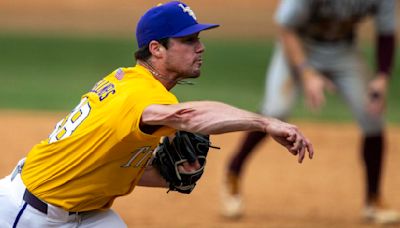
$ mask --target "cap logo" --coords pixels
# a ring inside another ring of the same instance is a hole
[[[194,20],[198,20],[197,19],[194,13],[190,8],[191,7],[187,6],[186,7],[182,4],[178,4],[179,7],[182,8],[183,12],[188,13]]]

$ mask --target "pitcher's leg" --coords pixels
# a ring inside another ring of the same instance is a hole
[[[1,204],[0,211],[0,227],[12,227],[18,215],[18,203],[14,200],[14,196],[12,194],[12,190],[10,186],[11,180],[10,181],[10,176],[7,176],[0,180],[0,206]]]
[[[87,214],[82,214],[81,219],[79,227],[82,228],[110,228],[108,227],[117,228],[126,228],[127,226],[123,220],[122,220],[118,214],[111,209],[107,209],[109,210],[91,212]]]

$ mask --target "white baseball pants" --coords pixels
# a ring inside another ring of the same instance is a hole
[[[61,208],[48,204],[48,212],[46,214],[34,208],[23,200],[23,195],[26,189],[21,179],[20,174],[24,160],[21,160],[11,174],[0,180],[0,228],[45,228],[49,227],[66,228],[78,227],[87,228],[91,227],[102,228],[118,228],[127,227],[121,218],[111,209],[99,211],[86,212],[78,215],[76,214],[71,214]]]

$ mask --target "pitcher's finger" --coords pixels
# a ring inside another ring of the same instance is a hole
[[[305,148],[307,147],[303,146],[302,146],[299,151],[298,162],[301,163],[302,163],[303,160],[305,156]]]
[[[307,144],[307,149],[309,156],[310,159],[312,159],[314,155],[314,150],[313,146],[309,141]]]

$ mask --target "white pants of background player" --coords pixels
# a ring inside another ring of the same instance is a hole
[[[371,73],[355,47],[348,43],[342,43],[327,44],[315,43],[305,43],[304,46],[308,60],[308,63],[334,83],[339,93],[343,98],[357,120],[361,128],[364,135],[373,135],[381,131],[383,127],[383,117],[375,117],[369,114],[366,109],[367,87],[367,82],[371,77]],[[301,88],[301,84],[298,77],[292,73],[288,65],[282,49],[281,45],[277,44],[269,67],[267,73],[265,92],[261,113],[267,116],[272,116],[280,119],[284,119],[288,118],[295,104],[296,99],[300,97]]]
[[[23,160],[21,160],[19,164],[10,175],[0,180],[0,227],[3,228],[15,227],[20,228],[46,228],[50,227],[59,228],[67,228],[78,227],[87,228],[91,227],[96,228],[118,228],[127,227],[120,217],[112,210],[97,211],[89,212],[78,215],[75,214],[69,215],[69,213],[60,208],[48,204],[48,213],[45,214],[25,203],[23,196],[25,188],[19,173]]]

